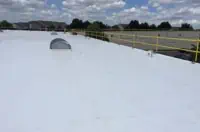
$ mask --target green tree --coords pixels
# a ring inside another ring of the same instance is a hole
[[[83,24],[84,29],[87,29],[88,26],[92,24],[88,21],[85,21]]]
[[[73,29],[80,29],[84,28],[84,26],[82,20],[80,20],[76,18],[74,19],[73,20],[71,24],[70,23],[70,28]]]
[[[100,21],[96,21],[93,23],[97,23],[100,27],[100,29],[105,29],[109,28],[109,26]]]
[[[187,23],[184,23],[182,24],[180,29],[183,30],[194,30],[192,26],[193,25],[191,25]]]
[[[155,24],[152,24],[152,26],[151,24],[149,28],[153,30],[155,30],[157,28]]]
[[[4,28],[13,28],[13,25],[7,21],[5,20],[4,19],[1,23],[1,27]]]
[[[98,39],[106,41],[109,41],[108,36],[107,38],[107,34],[106,36],[103,31],[101,29],[99,24],[94,22],[93,24],[89,25],[86,32],[86,36]]]
[[[141,23],[140,25],[140,29],[149,29],[149,25],[146,21],[145,23]]]
[[[120,30],[119,25],[115,25],[111,27],[113,28],[111,29],[119,30],[119,28]]]
[[[171,24],[168,22],[162,22],[159,26],[158,24],[158,29],[164,30],[168,30],[172,28]]]
[[[101,29],[99,24],[98,23],[94,23],[90,25],[87,27],[87,30],[92,31],[101,32]]]
[[[139,21],[137,20],[133,20],[135,21],[131,21],[128,26],[127,28],[130,29],[139,29],[140,27]]]

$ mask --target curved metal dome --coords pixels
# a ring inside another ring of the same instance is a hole
[[[50,44],[50,49],[71,49],[71,45],[66,41],[65,40],[60,38],[55,38],[57,39],[52,40]]]

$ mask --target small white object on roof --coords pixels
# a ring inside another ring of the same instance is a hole
[[[57,32],[52,32],[51,35],[58,35]]]
[[[154,51],[152,50],[148,50],[150,51],[147,51],[149,57],[153,57]]]

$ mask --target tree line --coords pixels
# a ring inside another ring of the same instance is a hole
[[[100,21],[96,21],[92,23],[88,21],[84,21],[83,23],[83,21],[76,18],[77,19],[73,19],[72,22],[68,27],[68,28],[73,29],[87,29],[89,25],[96,24],[98,24],[99,25],[101,29],[107,29],[111,28],[109,25],[105,24],[104,23]]]
[[[181,27],[173,28],[171,24],[170,23],[166,21],[167,22],[162,22],[158,25],[152,24],[148,24],[148,22],[141,23],[137,20],[133,20],[128,24],[122,24],[126,26],[121,27],[126,30],[143,30],[141,29],[148,30],[171,30],[169,29],[178,30],[194,30],[194,29],[191,24],[185,23],[181,24]],[[100,29],[107,30],[120,30],[121,26],[120,24],[118,25],[110,26],[100,21],[95,21],[91,23],[92,22],[87,21],[83,21],[77,18],[73,19],[71,24],[67,25],[66,26],[67,29],[87,29],[89,25],[95,24],[99,25]],[[4,20],[0,22],[0,28],[13,28],[13,24],[8,22],[9,21]],[[55,29],[54,25],[53,25],[48,28]]]
[[[9,28],[7,29],[13,28],[13,24],[8,22],[9,21],[4,20],[2,21],[0,21],[0,28]]]
[[[136,30],[145,29],[143,30],[147,29],[148,31],[148,29],[153,30],[168,30],[173,29],[172,25],[167,21],[166,22],[162,22],[157,26],[154,24],[148,24],[147,22],[141,23],[137,20],[132,20],[130,23],[125,26],[122,27],[122,28],[126,29],[124,30],[129,30],[133,29]],[[73,19],[72,23],[67,27],[70,29],[87,29],[88,26],[93,24],[97,24],[99,25],[101,29],[105,29],[109,30],[110,29],[119,30],[121,27],[121,26],[122,25],[118,25],[110,26],[100,21],[96,21],[92,23],[88,21],[83,22],[82,20],[75,18],[77,19]],[[174,30],[193,30],[195,29],[191,25],[187,23],[183,23],[182,25],[181,23],[181,27],[174,28]]]

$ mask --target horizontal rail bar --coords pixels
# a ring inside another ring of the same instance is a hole
[[[158,45],[159,47],[171,49],[179,50],[193,53],[196,53],[196,51],[187,49],[180,48],[167,46],[162,45]],[[198,53],[200,53],[199,51]]]
[[[151,44],[143,42],[136,41],[137,44],[139,44],[151,46],[156,46],[156,44]]]
[[[119,36],[119,35],[123,36],[127,36],[131,37],[135,36],[135,34],[129,35],[130,34],[125,34],[113,33],[106,33],[104,34],[115,35]]]
[[[172,40],[184,41],[195,42],[200,42],[200,40],[194,39],[184,39],[180,38],[182,39],[178,38],[174,38],[162,37],[158,37],[159,39]]]
[[[88,35],[88,37],[92,36],[95,40],[97,38],[95,37],[105,38],[107,36],[101,35]]]
[[[125,42],[133,43],[133,41],[126,40],[122,39],[117,39]]]
[[[179,50],[193,53],[196,53],[196,51],[187,49],[180,48],[168,46],[161,45],[157,45],[158,47],[172,49]],[[135,41],[130,41],[122,39],[118,39],[126,42],[141,44],[144,45],[152,46],[155,47],[156,45],[157,44],[152,44],[143,42]],[[199,54],[200,52],[200,51],[198,52]]]
[[[133,34],[131,35],[127,34],[113,33],[104,33],[107,34],[112,35],[116,35],[127,36],[131,37],[135,36],[133,37],[137,36],[135,37],[148,38],[157,38],[158,37],[159,39],[170,40],[184,41],[193,42],[200,42],[200,40],[196,39],[182,38],[174,38],[164,37],[156,36],[152,36],[138,35]]]
[[[94,38],[97,37],[105,38],[107,36],[104,36],[109,34],[110,35],[124,36],[135,37],[135,36],[137,37],[152,38],[156,39],[157,37],[158,39],[173,40],[185,41],[194,42],[200,42],[200,40],[188,39],[172,38],[165,37],[153,36],[136,35],[135,34],[131,35],[124,34],[114,33],[115,34],[111,33],[98,32],[92,31],[87,31],[85,32],[92,33],[96,33],[92,35],[93,34],[88,34],[89,36],[93,36]],[[200,51],[197,51],[186,49],[176,47],[161,45],[160,44],[156,46],[163,48],[164,48],[177,50],[189,52],[194,53],[198,53],[199,55]],[[120,40],[126,42],[128,42],[132,44],[135,43],[145,45],[151,46],[155,47],[156,45],[157,44],[152,44],[144,42],[135,41],[131,41],[119,38],[115,38],[115,39]],[[102,33],[102,35],[97,35],[100,33]]]

